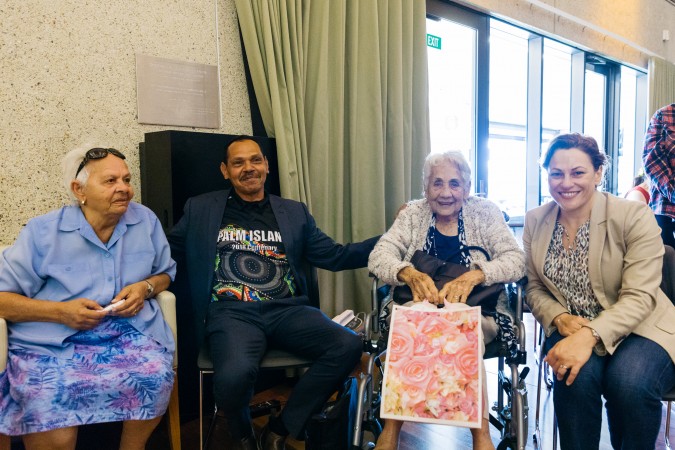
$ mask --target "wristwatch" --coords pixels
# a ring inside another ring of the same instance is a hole
[[[154,287],[147,279],[143,281],[147,284],[147,288],[145,297],[146,299],[151,297],[154,292]]]

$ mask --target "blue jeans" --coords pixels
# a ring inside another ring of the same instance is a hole
[[[602,420],[602,396],[605,397],[611,444],[616,450],[645,450],[654,448],[660,427],[662,412],[661,397],[675,386],[675,365],[666,351],[654,341],[632,334],[623,341],[612,355],[598,356],[595,352],[581,369],[572,386],[565,386],[566,376],[562,381],[554,380],[554,403],[558,424],[562,450],[599,449]],[[545,348],[547,352],[563,338],[556,330],[546,341]]]
[[[310,368],[297,382],[281,414],[282,423],[293,436],[300,437],[303,433],[305,425],[312,414],[318,412],[330,396],[345,380],[360,359],[363,347],[362,339],[350,330],[335,323],[317,308],[307,305],[307,297],[297,297],[293,300],[251,302],[229,301],[216,302],[209,305],[206,328],[214,367],[214,396],[217,404],[227,418],[230,431],[234,438],[244,437],[251,432],[251,421],[249,407],[259,369],[260,362],[268,346],[290,351],[299,356],[314,360]]]

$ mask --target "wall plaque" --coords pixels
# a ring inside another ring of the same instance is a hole
[[[168,125],[205,128],[220,128],[221,122],[219,80],[217,66],[189,62],[137,54],[136,61],[138,122],[146,124]]]

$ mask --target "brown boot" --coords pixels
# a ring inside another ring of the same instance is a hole
[[[285,444],[286,436],[282,436],[277,434],[273,432],[269,429],[269,425],[266,425],[263,429],[259,438],[259,446],[261,450],[285,450]]]
[[[257,444],[256,439],[254,434],[249,436],[241,439],[233,440],[232,445],[233,450],[260,450]]]

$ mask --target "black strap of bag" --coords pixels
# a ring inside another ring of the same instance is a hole
[[[416,270],[428,274],[433,280],[435,285],[438,290],[442,289],[445,284],[457,278],[470,270],[469,268],[460,264],[453,263],[442,260],[421,250],[417,250],[413,255],[411,262]],[[481,306],[481,310],[483,314],[495,312],[499,296],[504,289],[504,285],[500,283],[488,286],[484,286],[478,285],[473,288],[466,303],[470,306]],[[412,292],[409,286],[405,285],[395,287],[393,295],[394,301],[399,304],[403,304],[413,300]],[[487,260],[490,261],[490,257],[486,250],[481,247],[475,246],[466,246],[467,250],[472,250],[479,251],[485,255]]]

